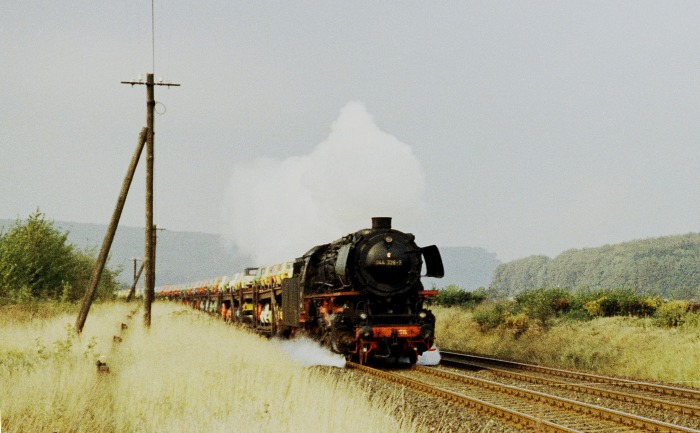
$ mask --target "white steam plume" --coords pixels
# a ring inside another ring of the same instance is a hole
[[[422,217],[425,207],[422,197],[425,189],[425,181],[422,168],[410,147],[391,135],[379,129],[361,103],[351,101],[342,109],[327,138],[315,147],[310,154],[282,160],[263,158],[247,163],[234,165],[224,204],[225,237],[237,245],[239,249],[251,255],[258,265],[266,265],[299,257],[314,245],[330,242],[350,232],[369,227],[373,216],[390,216],[401,225],[415,224]]]
[[[441,355],[439,349],[435,346],[426,351],[421,355],[418,356],[417,365],[428,366],[434,366],[439,364],[441,360]]]
[[[329,366],[341,368],[345,368],[346,361],[343,355],[337,354],[332,352],[328,349],[319,345],[319,342],[303,337],[299,337],[289,340],[275,340],[282,351],[286,353],[293,362],[306,367],[315,366]]]

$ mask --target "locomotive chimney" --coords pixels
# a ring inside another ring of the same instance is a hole
[[[392,218],[390,217],[373,217],[372,220],[372,229],[391,229],[391,222]]]

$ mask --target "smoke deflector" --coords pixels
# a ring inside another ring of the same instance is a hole
[[[426,269],[426,277],[441,278],[444,276],[444,269],[443,264],[439,250],[436,245],[432,245],[420,249],[423,256]]]

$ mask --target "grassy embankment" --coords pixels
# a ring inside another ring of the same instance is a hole
[[[122,304],[94,305],[80,337],[72,336],[75,312],[52,315],[43,310],[29,311],[14,307],[0,307],[0,412],[3,432],[214,432],[353,431],[409,432],[415,430],[415,424],[407,419],[397,421],[396,414],[401,413],[400,402],[378,401],[346,377],[318,368],[305,368],[292,362],[279,346],[210,318],[172,304],[156,303],[153,307],[153,327],[147,332],[141,325],[140,312],[127,322],[126,318],[133,306]],[[98,375],[95,360],[104,354],[111,373]],[[113,335],[122,335],[123,343],[113,343]],[[129,329],[121,332],[121,322],[129,323]]]
[[[437,319],[436,334],[437,344],[440,348],[565,368],[580,369],[606,374],[669,382],[696,387],[700,387],[700,329],[697,325],[674,328],[662,328],[654,325],[652,318],[622,317],[597,318],[590,321],[557,321],[547,330],[532,326],[521,334],[503,327],[483,333],[476,322],[472,320],[472,311],[457,307],[432,307]]]

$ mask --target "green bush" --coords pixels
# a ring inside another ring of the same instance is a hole
[[[510,314],[506,314],[504,318],[504,326],[510,330],[513,334],[516,339],[526,332],[530,325],[530,319],[528,315],[524,313],[520,313],[515,315]]]
[[[684,324],[689,314],[688,309],[689,305],[687,301],[669,301],[660,306],[656,311],[654,318],[655,323],[659,326],[668,327],[677,327]]]
[[[25,303],[31,300],[53,300],[73,301],[81,299],[89,283],[96,261],[90,251],[79,251],[71,244],[67,243],[67,232],[61,232],[53,227],[53,222],[46,221],[43,214],[37,210],[24,222],[19,220],[6,232],[0,233],[0,304],[15,303]],[[110,297],[118,287],[116,279],[117,272],[105,268],[97,292],[97,297]]]
[[[642,302],[643,296],[638,295],[635,291],[627,289],[628,290],[622,289],[618,290],[611,290],[608,297],[609,301],[605,306],[606,310],[608,316],[617,315],[636,315],[638,316],[643,315],[641,311],[642,309]]]
[[[614,290],[599,290],[595,292],[582,295],[580,301],[583,307],[591,316],[596,317],[626,316],[629,315],[643,317],[653,315],[660,303],[659,298],[636,293],[636,292],[630,289],[616,289]]]
[[[563,289],[553,289],[539,288],[520,293],[516,297],[516,312],[523,312],[530,318],[539,322],[543,327],[547,327],[552,319],[568,311],[571,303],[571,294],[567,291]]]
[[[481,303],[488,297],[484,288],[480,288],[474,291],[467,291],[461,288],[453,284],[439,290],[437,296],[430,301],[437,305],[448,307],[457,306],[472,308]]]
[[[505,303],[499,302],[488,306],[482,306],[475,311],[473,315],[473,320],[478,324],[481,331],[484,332],[494,329],[505,323],[505,318],[508,313]]]
[[[500,327],[512,331],[516,337],[522,334],[530,327],[536,324],[545,329],[551,327],[555,319],[583,321],[598,317],[626,316],[653,317],[656,326],[673,327],[695,327],[700,325],[700,306],[693,308],[694,304],[684,301],[663,302],[659,297],[638,293],[630,289],[618,289],[612,290],[592,289],[581,285],[571,292],[564,289],[538,288],[519,293],[513,301],[500,301],[480,304],[472,316],[483,332]]]
[[[591,317],[603,317],[604,315],[602,303],[607,301],[607,297],[604,296],[598,299],[589,301],[584,303],[583,307]]]
[[[592,319],[592,316],[581,306],[572,306],[566,313],[562,315],[563,319],[571,321],[587,321]]]

